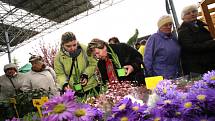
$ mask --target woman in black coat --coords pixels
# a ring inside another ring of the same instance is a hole
[[[212,37],[210,33],[205,27],[207,27],[207,25],[201,21],[197,19],[198,13],[198,9],[196,5],[191,5],[184,8],[181,15],[183,22],[178,30],[178,39],[181,46],[181,51],[182,49],[181,56],[182,66],[184,74],[190,74],[195,73],[202,74],[208,71],[215,69],[215,41]]]
[[[108,70],[112,64],[113,66],[113,71],[112,69],[114,75],[119,82],[124,81],[129,81],[133,84],[139,84],[137,85],[144,84],[145,84],[144,78],[144,74],[142,70],[141,69],[141,64],[143,64],[142,55],[135,49],[124,43],[114,44],[108,44],[105,42],[101,40],[97,39],[93,39],[88,45],[88,54],[93,54],[93,55],[97,60],[98,58],[98,67],[101,74],[102,80],[104,82],[110,81],[112,77],[111,78],[111,74]],[[117,74],[117,70],[121,68],[124,68],[125,70],[125,75],[121,76]]]

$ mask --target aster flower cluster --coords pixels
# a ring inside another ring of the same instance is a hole
[[[168,98],[162,98],[162,97],[156,102],[155,106],[149,107],[148,109],[150,116],[148,120],[146,121],[180,121],[181,119],[181,112],[179,111],[181,102],[182,102],[181,98],[172,98],[166,99]]]
[[[4,120],[6,121],[22,121],[18,118],[13,117],[11,120],[9,119]]]
[[[147,108],[147,106],[136,102],[132,102],[131,98],[125,98],[123,99],[117,103],[113,106],[111,114],[107,119],[107,121],[143,121],[145,117],[146,119],[147,113],[145,112]]]
[[[196,81],[195,81],[192,85],[187,91],[188,92],[182,92],[170,81],[172,80],[165,80],[159,83],[154,91],[160,96],[160,100],[156,102],[156,106],[155,106],[149,110],[151,115],[149,119],[149,120],[164,121],[162,120],[169,121],[201,121],[205,120],[210,121],[214,121],[215,119],[215,97],[214,95],[215,91],[214,86],[213,77],[215,77],[215,71],[212,71],[205,74],[204,75],[202,80]]]
[[[213,71],[208,71],[208,73],[205,73],[202,78],[208,85],[210,88],[215,88],[215,70],[211,70]]]
[[[97,118],[101,118],[102,116],[99,110],[96,109],[87,104],[83,104],[77,103],[75,99],[74,92],[70,90],[71,91],[67,91],[64,95],[55,97],[51,99],[46,103],[43,106],[44,111],[43,112],[44,117],[41,119],[44,121],[65,121],[63,120],[72,121],[88,121],[101,120]]]
[[[165,100],[168,99],[173,99],[177,97],[178,97],[178,95],[176,91],[177,86],[171,81],[173,80],[164,80],[160,82],[159,83],[156,87],[155,92],[155,93],[161,97],[161,98]]]
[[[69,90],[64,95],[60,96],[54,97],[47,102],[43,106],[43,114],[42,121],[107,121],[215,121],[215,82],[215,71],[209,71],[208,73],[204,74],[202,80],[192,82],[192,85],[189,85],[189,88],[184,91],[179,90],[178,85],[174,83],[174,80],[164,80],[159,83],[155,89],[153,94],[157,97],[153,106],[148,105],[148,107],[144,101],[143,98],[146,92],[145,87],[133,87],[128,82],[120,83],[112,83],[108,85],[107,92],[98,96],[98,98],[91,98],[87,100],[87,103],[78,103],[75,96],[73,91]],[[13,117],[12,121],[19,121],[19,119]]]

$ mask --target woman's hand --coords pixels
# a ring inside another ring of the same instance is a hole
[[[88,81],[85,77],[83,80],[82,78],[80,82],[82,86],[86,86]]]
[[[134,71],[134,68],[130,65],[125,65],[124,67],[126,70],[126,76],[127,76]]]

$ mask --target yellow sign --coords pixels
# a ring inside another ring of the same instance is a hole
[[[48,97],[44,96],[42,98],[41,96],[42,105],[47,102],[48,102]]]
[[[155,76],[153,77],[146,77],[145,80],[146,84],[146,88],[149,89],[154,90],[152,89],[156,88],[157,84],[161,81],[163,80],[163,76]]]

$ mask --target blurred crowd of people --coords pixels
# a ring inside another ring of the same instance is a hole
[[[19,72],[16,65],[11,63],[4,66],[4,75],[0,76],[0,100],[8,99],[15,96],[20,91],[25,91],[42,88],[50,92],[49,98],[62,94],[67,90],[74,90],[79,101],[83,101],[90,97],[95,97],[104,91],[103,86],[110,84],[115,88],[124,88],[122,87],[118,87],[120,83],[126,83],[130,85],[145,88],[145,82],[144,78],[147,76],[162,76],[166,79],[174,79],[186,75],[200,75],[208,71],[215,69],[215,41],[206,27],[207,27],[207,24],[197,19],[198,15],[198,7],[195,5],[190,5],[185,7],[181,13],[181,18],[183,21],[178,30],[178,38],[173,32],[173,18],[169,15],[164,15],[160,17],[157,23],[158,30],[147,39],[142,40],[139,42],[135,43],[135,48],[125,43],[121,43],[117,37],[112,37],[107,41],[97,38],[92,39],[87,46],[79,42],[74,33],[72,32],[67,32],[62,34],[60,48],[59,52],[56,55],[54,61],[54,68],[48,67],[41,56],[37,55],[32,55],[29,59],[29,61],[32,65],[32,69],[28,72],[24,74]]]

